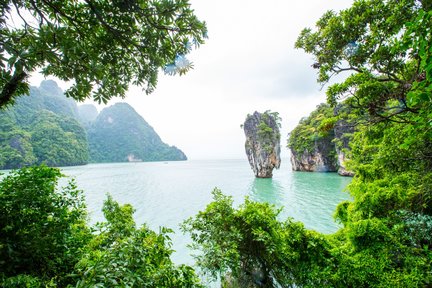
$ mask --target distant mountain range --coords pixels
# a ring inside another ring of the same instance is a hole
[[[165,144],[151,126],[129,105],[125,103],[118,103],[112,106],[105,108],[99,113],[94,105],[88,104],[78,106],[74,100],[66,97],[55,81],[49,80],[42,82],[39,87],[31,87],[29,96],[22,96],[17,99],[14,105],[0,112],[0,169],[9,169],[36,164],[45,163],[50,166],[66,166],[81,165],[91,162],[165,161],[186,160],[186,155],[176,147]]]

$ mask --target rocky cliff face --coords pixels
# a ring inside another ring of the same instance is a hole
[[[349,141],[354,130],[353,126],[349,124],[346,120],[340,119],[336,121],[335,115],[349,112],[347,106],[339,105],[335,110],[326,104],[321,104],[307,117],[302,119],[296,128],[290,134],[288,146],[291,151],[291,159],[292,169],[296,171],[321,172],[337,172],[343,176],[353,176],[353,173],[345,168],[346,156],[346,152],[349,148]]]
[[[349,177],[355,176],[353,172],[346,169],[345,163],[347,159],[345,151],[349,148],[349,141],[351,136],[354,131],[354,127],[343,120],[339,120],[336,124],[334,128],[335,141],[335,150],[337,154],[338,163],[338,167],[339,167],[337,171],[339,175],[344,176],[351,176]]]
[[[332,136],[316,139],[312,151],[304,150],[302,153],[291,149],[291,156],[290,160],[292,165],[292,169],[295,171],[320,172],[334,172],[338,170],[338,165],[334,150],[334,145],[332,142]]]
[[[245,148],[249,163],[256,177],[261,178],[272,178],[272,173],[274,168],[279,169],[281,161],[280,156],[280,134],[277,113],[272,113],[268,111],[264,113],[254,112],[254,115],[248,115],[243,126],[246,137]]]

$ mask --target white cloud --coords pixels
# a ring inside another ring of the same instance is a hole
[[[177,77],[166,76],[161,72],[157,90],[151,95],[147,96],[137,87],[131,88],[125,101],[131,104],[155,129],[164,141],[171,145],[175,145],[184,151],[190,159],[211,158],[244,158],[244,135],[240,127],[249,112],[270,110],[279,112],[282,119],[282,145],[285,146],[287,133],[295,127],[301,117],[308,115],[317,105],[325,100],[324,92],[316,82],[316,72],[310,66],[313,62],[311,56],[294,49],[294,43],[301,30],[306,27],[312,27],[322,14],[329,9],[338,10],[348,7],[353,2],[348,0],[332,1],[306,0],[298,1],[270,0],[266,1],[250,0],[190,0],[191,4],[199,18],[206,21],[209,29],[209,38],[205,44],[188,56],[194,63],[195,69],[184,76]],[[121,101],[116,99],[110,103]]]

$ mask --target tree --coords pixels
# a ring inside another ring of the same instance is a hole
[[[175,266],[170,257],[173,251],[169,234],[172,230],[161,227],[159,233],[152,231],[145,224],[137,228],[133,218],[134,208],[128,204],[121,206],[110,197],[104,202],[103,209],[106,221],[89,228],[87,222],[87,213],[82,192],[78,190],[73,179],[64,187],[58,188],[58,179],[63,176],[57,168],[38,166],[13,171],[0,182],[0,287],[129,287],[202,287],[194,269],[186,265]]]
[[[202,287],[197,276],[192,268],[186,265],[175,266],[169,258],[172,252],[170,239],[168,235],[172,230],[162,227],[159,233],[152,231],[145,225],[137,228],[133,217],[134,209],[128,204],[121,206],[109,196],[103,206],[103,212],[107,222],[97,224],[97,233],[89,244],[85,254],[76,266],[77,287]]]
[[[280,211],[270,204],[254,202],[248,199],[236,209],[233,205],[232,197],[223,195],[220,190],[216,189],[212,192],[214,201],[207,206],[205,210],[200,212],[193,218],[187,219],[182,226],[183,231],[190,233],[193,241],[192,248],[200,251],[195,257],[198,265],[203,271],[216,279],[220,277],[228,287],[294,287],[322,287],[331,282],[330,278],[332,267],[327,265],[333,261],[329,251],[331,246],[326,237],[315,232],[306,230],[303,224],[289,219],[285,221],[278,221],[277,217]]]
[[[156,87],[158,68],[166,68],[167,74],[184,73],[191,67],[191,63],[184,57],[193,47],[202,44],[206,34],[206,25],[197,19],[187,0],[178,0],[148,1],[142,0],[120,1],[116,0],[106,1],[87,0],[79,1],[59,0],[55,1],[39,0],[11,0],[0,3],[0,88],[0,107],[12,102],[15,97],[28,93],[29,85],[27,79],[30,73],[40,70],[44,76],[52,75],[66,81],[74,80],[73,86],[65,92],[67,96],[80,100],[90,97],[99,102],[106,102],[114,96],[124,97],[129,85],[145,86],[145,93],[151,93]]]
[[[415,34],[426,42],[430,40],[430,28],[420,28],[417,24],[419,15],[430,14],[430,1],[402,0],[360,0],[354,2],[351,7],[338,13],[331,11],[325,13],[317,23],[317,30],[313,31],[309,28],[303,30],[297,40],[296,47],[303,49],[314,56],[315,62],[312,66],[319,71],[318,76],[318,81],[323,84],[327,83],[331,77],[345,72],[349,74],[345,81],[331,85],[327,91],[328,102],[334,106],[341,99],[348,98],[351,106],[360,109],[362,113],[369,114],[368,121],[378,121],[387,120],[401,122],[407,122],[406,113],[418,113],[419,108],[410,99],[410,92],[418,86],[418,82],[425,80],[425,74],[426,70],[421,60],[421,55],[426,46],[418,45],[411,45]],[[425,19],[422,27],[429,27]]]
[[[26,275],[46,281],[55,278],[58,285],[63,286],[68,282],[66,275],[70,273],[80,258],[82,249],[90,239],[90,230],[86,225],[87,214],[82,191],[78,190],[73,181],[61,189],[57,189],[58,180],[62,175],[58,169],[41,166],[13,171],[0,182],[0,285],[4,286],[1,278],[15,278],[15,284],[19,283],[21,277]],[[12,283],[10,287],[16,287]]]
[[[343,225],[336,233],[329,235],[315,234],[294,223],[286,222],[279,223],[274,219],[274,213],[248,200],[237,209],[232,207],[232,200],[219,196],[194,218],[187,222],[187,230],[191,233],[194,244],[201,252],[198,264],[211,272],[226,275],[226,270],[239,280],[252,267],[241,263],[246,262],[259,271],[264,267],[271,267],[268,283],[276,283],[284,287],[430,287],[432,282],[432,184],[432,108],[432,56],[430,43],[432,39],[432,14],[430,1],[397,0],[356,0],[351,7],[338,13],[332,11],[325,13],[317,23],[317,30],[305,29],[298,38],[296,46],[315,56],[314,68],[319,69],[318,81],[324,84],[334,75],[346,72],[350,73],[346,79],[329,87],[327,93],[329,104],[335,106],[342,99],[350,108],[343,112],[356,127],[351,140],[348,167],[355,175],[348,189],[353,198],[338,205],[334,218]],[[326,115],[318,127],[324,129],[336,120]],[[227,234],[226,242],[220,241]],[[301,125],[309,124],[304,120]]]

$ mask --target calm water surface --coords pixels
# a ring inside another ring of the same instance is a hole
[[[216,187],[221,189],[224,194],[233,196],[236,204],[240,204],[247,195],[253,200],[268,202],[283,208],[280,218],[292,217],[304,223],[308,228],[327,233],[336,232],[337,226],[333,221],[332,215],[337,203],[350,198],[344,189],[351,179],[339,176],[335,173],[320,173],[292,172],[288,159],[283,159],[281,168],[274,171],[273,179],[256,179],[246,160],[229,160],[125,163],[103,164],[94,164],[83,166],[61,168],[65,174],[76,179],[79,188],[84,191],[92,223],[103,220],[101,208],[108,192],[118,202],[132,204],[136,210],[135,219],[138,224],[147,223],[151,229],[158,231],[160,226],[172,228],[175,232],[171,237],[173,241],[173,247],[176,251],[172,259],[177,263],[193,264],[190,251],[186,246],[190,241],[188,236],[179,231],[179,224],[185,219],[204,209],[212,199],[211,191]]]

